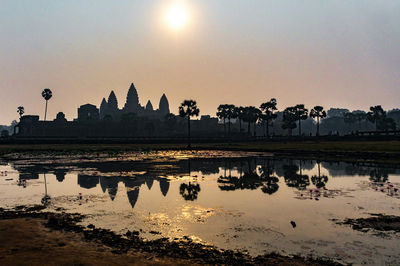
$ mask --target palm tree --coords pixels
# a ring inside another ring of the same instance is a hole
[[[287,107],[283,112],[283,116],[282,121],[283,123],[281,128],[288,131],[288,135],[291,136],[292,134],[292,130],[297,127],[295,122],[297,121],[297,118],[295,113],[296,111],[294,107]]]
[[[217,109],[217,113],[216,114],[219,119],[223,120],[224,130],[224,137],[226,137],[226,126],[227,110],[227,104],[222,104],[220,105],[219,105]]]
[[[20,115],[20,119],[24,113],[25,113],[24,108],[23,106],[19,106],[17,109],[17,113]]]
[[[235,106],[231,104],[227,104],[229,105],[226,105],[226,111],[228,122],[228,133],[230,136],[231,130],[231,119],[234,118],[235,118]]]
[[[270,121],[271,121],[277,118],[277,114],[273,113],[278,109],[276,107],[277,103],[275,98],[271,98],[271,100],[260,105],[260,109],[265,113],[262,114],[262,118],[266,123],[266,135],[268,139],[269,137],[269,129]]]
[[[193,116],[198,116],[200,111],[197,105],[196,101],[192,100],[184,100],[179,107],[179,115],[180,117],[184,117],[187,116],[188,122],[188,148],[192,147],[191,146],[190,139],[190,117]]]
[[[371,106],[370,108],[370,112],[367,113],[367,118],[370,122],[375,124],[375,129],[377,132],[378,128],[378,125],[381,120],[386,117],[386,113],[381,106],[382,105],[378,105],[376,106]]]
[[[310,112],[310,117],[313,118],[317,118],[317,129],[316,136],[319,136],[319,131],[320,119],[325,118],[327,115],[325,111],[322,109],[325,109],[321,106],[315,106]]]
[[[254,136],[256,135],[255,126],[258,119],[260,118],[261,112],[259,109],[253,106],[247,106],[249,107],[244,107],[243,113],[243,121],[247,122],[248,124],[248,134],[251,135],[250,130],[250,124],[253,123],[254,123],[254,129],[253,127]]]
[[[301,120],[306,120],[308,117],[308,109],[305,108],[304,104],[298,104],[292,108],[296,117],[296,121],[298,121],[299,129],[299,136],[301,136]]]
[[[42,91],[42,96],[45,100],[46,101],[45,110],[44,121],[46,121],[47,109],[48,100],[52,98],[52,91],[49,89],[47,88]]]
[[[235,107],[234,112],[236,114],[236,118],[238,118],[239,122],[239,132],[242,132],[242,122],[244,115],[244,107],[240,106],[241,107]]]

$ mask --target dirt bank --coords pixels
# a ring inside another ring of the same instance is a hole
[[[219,264],[238,265],[254,264],[271,265],[338,265],[333,262],[325,260],[295,257],[289,257],[273,254],[255,257],[240,252],[219,250],[214,247],[201,245],[190,241],[171,242],[166,239],[151,241],[144,241],[134,231],[124,236],[117,235],[109,230],[99,229],[91,225],[85,228],[77,224],[83,217],[78,214],[48,213],[40,212],[40,207],[29,208],[20,207],[15,210],[8,210],[0,209],[0,265],[124,265],[128,264],[155,265]]]

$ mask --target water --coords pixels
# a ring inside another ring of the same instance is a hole
[[[215,245],[220,248],[246,250],[253,255],[274,252],[332,258],[342,262],[360,264],[397,264],[400,260],[400,237],[398,233],[360,232],[334,222],[349,218],[368,217],[370,213],[382,213],[390,215],[400,215],[400,193],[386,189],[388,182],[400,188],[400,168],[387,167],[371,164],[330,163],[305,160],[277,159],[267,154],[216,152],[171,152],[133,153],[115,156],[100,154],[82,157],[72,156],[34,157],[10,161],[0,166],[0,207],[11,207],[23,204],[46,204],[49,211],[64,210],[68,212],[77,212],[87,215],[83,225],[92,223],[99,227],[111,229],[119,233],[135,230],[140,231],[141,236],[148,239],[167,237],[172,240],[187,236],[198,242]]]

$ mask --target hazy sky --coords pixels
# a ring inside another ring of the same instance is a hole
[[[216,107],[221,103],[258,106],[263,102],[273,97],[277,98],[279,109],[302,102],[310,108],[317,104],[327,107],[346,107],[352,109],[366,109],[371,105],[381,104],[386,109],[400,107],[400,1],[370,0],[298,0],[189,0],[183,1],[188,11],[188,24],[178,31],[168,26],[164,18],[166,9],[176,1],[162,0],[58,0],[0,0],[0,124],[7,124],[18,117],[16,110],[19,105],[25,106],[26,114],[38,114],[43,118],[44,106],[41,91],[48,86],[53,92],[53,97],[50,101],[48,117],[53,119],[58,111],[64,112],[68,119],[76,118],[78,106],[89,102],[99,106],[103,97],[107,97],[111,89],[115,91],[119,101],[119,108],[123,107],[129,85],[134,81],[142,106],[150,99],[156,109],[162,93],[166,92],[172,112],[177,113],[178,106],[182,100],[190,98],[197,100],[201,113],[215,115]]]

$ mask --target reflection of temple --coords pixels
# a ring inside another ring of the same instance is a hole
[[[118,190],[118,185],[121,181],[124,184],[127,190],[127,197],[133,209],[138,199],[140,187],[145,183],[147,187],[150,191],[151,189],[155,178],[159,182],[160,186],[160,190],[163,196],[167,195],[169,188],[169,181],[165,179],[146,176],[140,176],[134,179],[126,177],[116,177],[94,176],[82,175],[78,174],[78,182],[79,186],[83,188],[90,189],[96,187],[99,183],[103,193],[107,192],[111,200],[114,200],[117,194]]]

